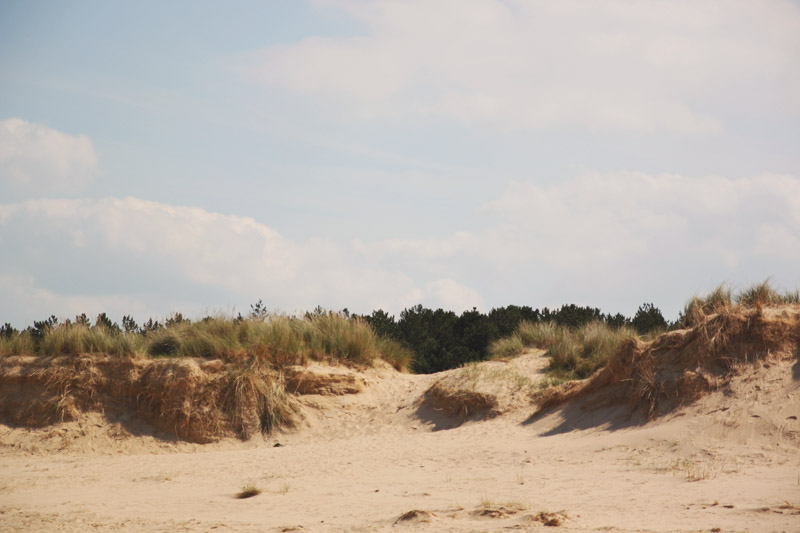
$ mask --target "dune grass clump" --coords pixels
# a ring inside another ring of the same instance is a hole
[[[538,412],[564,402],[593,394],[603,389],[603,404],[627,403],[645,411],[651,418],[670,412],[680,406],[689,404],[711,391],[723,389],[746,368],[760,361],[796,358],[800,344],[800,307],[794,292],[778,293],[765,282],[746,289],[734,297],[726,286],[721,285],[705,297],[692,297],[683,316],[683,328],[667,332],[652,340],[632,338],[622,343],[600,371],[584,381],[546,389],[537,398]],[[785,306],[781,312],[767,312],[767,307]]]
[[[597,321],[588,323],[576,329],[567,330],[560,340],[550,347],[546,354],[550,361],[549,370],[553,375],[569,379],[582,379],[591,375],[606,364],[609,360],[619,349],[626,340],[638,337],[633,329],[627,327],[613,328],[602,322]]]
[[[736,302],[740,305],[751,307],[761,306],[765,307],[800,303],[800,290],[780,292],[772,287],[769,279],[743,290],[736,296]]]
[[[551,321],[545,322],[539,322],[521,321],[513,335],[493,341],[489,347],[489,353],[492,359],[505,359],[515,357],[519,355],[529,348],[548,349],[562,340],[568,329]]]
[[[551,375],[559,380],[572,379],[581,379],[587,377],[603,366],[627,339],[636,337],[636,333],[632,328],[625,326],[616,329],[601,321],[592,321],[578,328],[568,328],[552,322],[542,322],[538,323],[522,322],[514,334],[493,342],[490,346],[490,352],[493,358],[510,358],[518,355],[528,348],[534,347],[546,350],[546,355],[550,360],[549,370]]]
[[[698,324],[702,322],[706,316],[722,312],[727,309],[733,307],[733,298],[731,289],[728,285],[723,283],[717,286],[714,290],[703,296],[694,296],[689,300],[680,314],[678,321],[678,325],[684,327],[690,327]]]
[[[228,374],[228,381],[221,393],[221,408],[231,414],[233,424],[242,439],[246,440],[256,433],[268,434],[275,428],[292,425],[292,418],[293,412],[288,400],[284,387],[273,379],[269,379],[269,373],[265,372],[251,366],[243,369],[233,369]]]
[[[564,327],[552,321],[534,323],[527,321],[522,321],[518,327],[517,332],[525,347],[534,347],[542,349],[548,349],[562,339],[568,330]]]
[[[398,369],[407,370],[413,359],[412,352],[396,341],[376,335],[368,323],[359,318],[350,318],[337,313],[323,312],[301,317],[274,314],[264,318],[232,319],[221,317],[211,317],[192,323],[187,321],[147,333],[143,343],[145,353],[152,357],[198,357],[231,361],[254,359],[277,368],[307,363],[308,359],[337,361],[347,363],[369,365],[377,358],[384,359]]]
[[[34,340],[31,334],[27,330],[22,332],[11,332],[6,335],[0,335],[0,356],[15,355],[36,355],[36,348]]]
[[[489,349],[490,355],[492,359],[507,359],[515,357],[519,355],[525,350],[525,346],[520,336],[515,333],[510,336],[498,339],[491,343]]]
[[[788,291],[779,291],[772,287],[771,283],[768,279],[742,290],[735,295],[728,284],[721,284],[704,296],[695,296],[691,298],[681,312],[676,325],[683,328],[693,327],[703,322],[708,316],[726,312],[738,306],[743,308],[760,307],[768,307],[782,305],[800,304],[800,290]]]
[[[141,352],[143,339],[140,335],[127,333],[101,326],[90,327],[85,324],[67,322],[51,328],[42,338],[37,351],[42,354],[53,355],[75,355],[85,353],[103,353],[111,355],[131,355]]]

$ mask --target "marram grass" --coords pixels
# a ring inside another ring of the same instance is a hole
[[[237,362],[254,361],[268,364],[276,368],[305,363],[310,359],[336,361],[354,364],[370,364],[377,359],[383,359],[399,370],[408,370],[413,360],[413,353],[397,341],[378,336],[368,323],[358,318],[350,318],[337,313],[327,312],[302,317],[275,315],[263,318],[234,319],[227,317],[209,317],[195,322],[180,321],[146,332],[126,333],[114,328],[68,322],[47,326],[36,340],[29,330],[0,336],[0,355],[38,355],[49,356],[100,353],[111,355],[154,357],[193,357]]]

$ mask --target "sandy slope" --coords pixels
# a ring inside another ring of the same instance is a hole
[[[464,378],[453,374],[422,376],[400,374],[386,368],[363,372],[363,392],[339,396],[301,395],[306,420],[300,429],[245,443],[228,441],[202,446],[157,439],[128,421],[109,423],[97,414],[39,431],[0,426],[0,531],[469,531],[542,530],[548,520],[559,521],[564,531],[800,531],[800,362],[784,361],[753,369],[736,379],[731,393],[715,392],[691,407],[646,424],[623,407],[588,412],[573,404],[530,421],[531,406],[523,406],[514,392],[498,395],[497,418],[462,421],[420,401],[434,380]],[[535,379],[542,374],[543,358],[534,352],[511,363],[490,363],[488,375],[503,375],[505,367]],[[239,500],[233,495],[249,483],[265,490],[254,498]],[[476,388],[493,388],[482,381]]]

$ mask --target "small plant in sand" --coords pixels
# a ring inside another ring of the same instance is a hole
[[[241,489],[240,492],[235,495],[236,498],[241,499],[251,498],[260,494],[263,492],[259,487],[252,483],[244,485]]]

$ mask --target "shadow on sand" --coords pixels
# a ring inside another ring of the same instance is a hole
[[[536,413],[523,422],[522,425],[527,426],[533,425],[537,422],[550,417],[559,416],[560,422],[555,426],[543,431],[539,436],[552,436],[575,431],[594,429],[609,431],[614,431],[643,425],[648,422],[647,417],[640,412],[633,410],[628,405],[618,405],[607,407],[596,407],[592,405],[592,397],[581,400],[573,401],[560,406],[556,406],[542,412]]]

